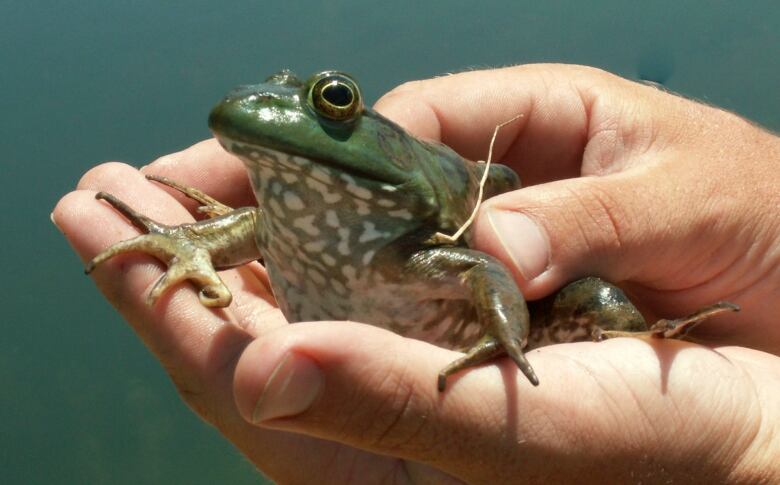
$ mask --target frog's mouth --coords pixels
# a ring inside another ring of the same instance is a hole
[[[297,155],[263,146],[236,141],[227,139],[219,138],[221,145],[229,152],[237,156],[247,165],[252,168],[263,167],[275,171],[279,170],[284,171],[299,172],[303,170],[308,170],[313,166],[324,166],[333,170],[328,163],[308,157]]]
[[[286,177],[292,181],[292,174],[302,172],[325,184],[330,184],[339,179],[347,183],[347,189],[370,198],[368,191],[378,188],[387,192],[395,192],[408,181],[394,182],[377,177],[375,173],[349,166],[331,159],[302,155],[257,144],[240,141],[216,134],[218,141],[226,151],[240,158],[249,170],[260,169],[270,174],[275,172],[291,174]]]

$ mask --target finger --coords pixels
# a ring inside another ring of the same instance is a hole
[[[187,186],[195,187],[218,200],[232,207],[255,206],[256,202],[247,177],[246,170],[240,160],[224,150],[216,140],[212,138],[198,143],[181,151],[161,157],[141,169],[141,173],[158,175],[167,177]],[[169,190],[177,199],[191,209],[195,207],[195,203],[174,190]]]
[[[506,361],[467,371],[451,381],[445,394],[436,392],[436,372],[457,354],[363,325],[319,322],[292,326],[248,347],[236,368],[235,393],[241,416],[262,426],[293,431],[340,442],[378,453],[399,456],[436,466],[468,482],[509,483],[521,477],[546,477],[548,481],[567,483],[581,476],[629,478],[633,472],[648,476],[679,467],[685,471],[691,458],[703,469],[725,478],[732,467],[717,468],[720,454],[745,452],[761,424],[760,408],[744,371],[716,352],[684,343],[621,339],[600,344],[575,344],[538,350],[529,354],[542,384],[535,389]],[[634,462],[625,458],[637,450],[654,460]]]
[[[716,282],[744,253],[744,246],[732,243],[743,214],[732,203],[717,207],[694,204],[693,200],[704,200],[709,189],[705,184],[693,184],[682,194],[680,188],[689,177],[688,169],[679,170],[670,166],[658,167],[639,173],[634,172],[608,177],[571,179],[531,187],[496,197],[485,204],[475,226],[475,246],[495,255],[514,270],[528,299],[537,299],[577,277],[597,275],[612,281],[632,281],[653,290],[667,292],[667,299],[674,293],[685,293],[688,305],[700,305],[712,303],[701,299],[714,298],[727,299],[732,296],[728,278]],[[709,281],[710,287],[696,289]]]
[[[638,92],[652,90],[596,69],[569,65],[527,65],[486,71],[474,71],[405,84],[389,92],[376,103],[376,109],[419,136],[442,141],[467,158],[474,160],[485,160],[494,128],[521,113],[521,119],[502,128],[496,141],[495,160],[510,165],[520,173],[524,186],[580,175],[584,153],[590,138],[613,133],[613,125],[626,129],[620,122],[625,110],[624,97],[636,97]],[[641,113],[630,112],[625,124],[632,124],[642,118]],[[600,153],[596,158],[599,163],[605,163]]]

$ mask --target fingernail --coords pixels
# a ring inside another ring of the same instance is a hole
[[[50,212],[50,220],[60,232],[64,234],[64,232],[60,227],[55,219],[53,211],[51,214]]]
[[[271,374],[267,383],[255,406],[252,416],[252,423],[258,423],[277,418],[294,416],[308,409],[320,391],[323,383],[323,378],[320,368],[310,359],[301,355],[290,352],[284,356]]]
[[[527,282],[544,272],[549,265],[550,255],[549,244],[546,236],[541,227],[534,222],[531,218],[520,212],[490,208],[486,213],[489,224],[501,245]]]

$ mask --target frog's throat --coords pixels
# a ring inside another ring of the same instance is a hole
[[[267,171],[310,172],[313,177],[323,183],[328,185],[332,184],[332,177],[340,178],[348,183],[347,190],[359,193],[370,189],[360,187],[363,185],[370,185],[388,192],[395,192],[401,184],[377,178],[370,172],[363,170],[357,170],[353,167],[338,163],[333,160],[300,155],[274,149],[259,145],[219,138],[221,145],[229,152],[240,158],[246,167],[251,170],[257,169]]]

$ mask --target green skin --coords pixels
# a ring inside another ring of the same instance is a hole
[[[148,177],[177,189],[200,202],[211,219],[170,227],[149,220],[110,195],[100,192],[97,197],[108,201],[147,234],[109,247],[87,264],[87,273],[104,260],[127,251],[144,251],[168,263],[169,269],[148,295],[150,305],[171,286],[186,279],[197,284],[202,304],[218,308],[230,305],[231,294],[215,271],[263,259],[279,306],[289,321],[350,320],[368,323],[449,348],[465,349],[467,353],[440,372],[437,386],[444,391],[448,375],[506,353],[534,386],[539,382],[522,349],[607,336],[647,334],[673,338],[714,313],[737,309],[729,303],[718,303],[681,320],[663,320],[650,327],[619,288],[593,277],[575,281],[554,296],[535,304],[530,317],[528,307],[509,270],[495,258],[469,247],[473,237],[468,229],[457,242],[448,243],[434,237],[437,233],[452,234],[465,223],[475,206],[485,165],[467,161],[445,146],[418,140],[378,113],[363,106],[357,84],[346,75],[331,71],[316,74],[305,83],[284,70],[258,85],[239,87],[213,108],[208,124],[223,147],[245,163],[259,207],[229,208],[197,190],[160,177]],[[491,165],[484,188],[484,198],[519,188],[519,179],[507,166]]]

